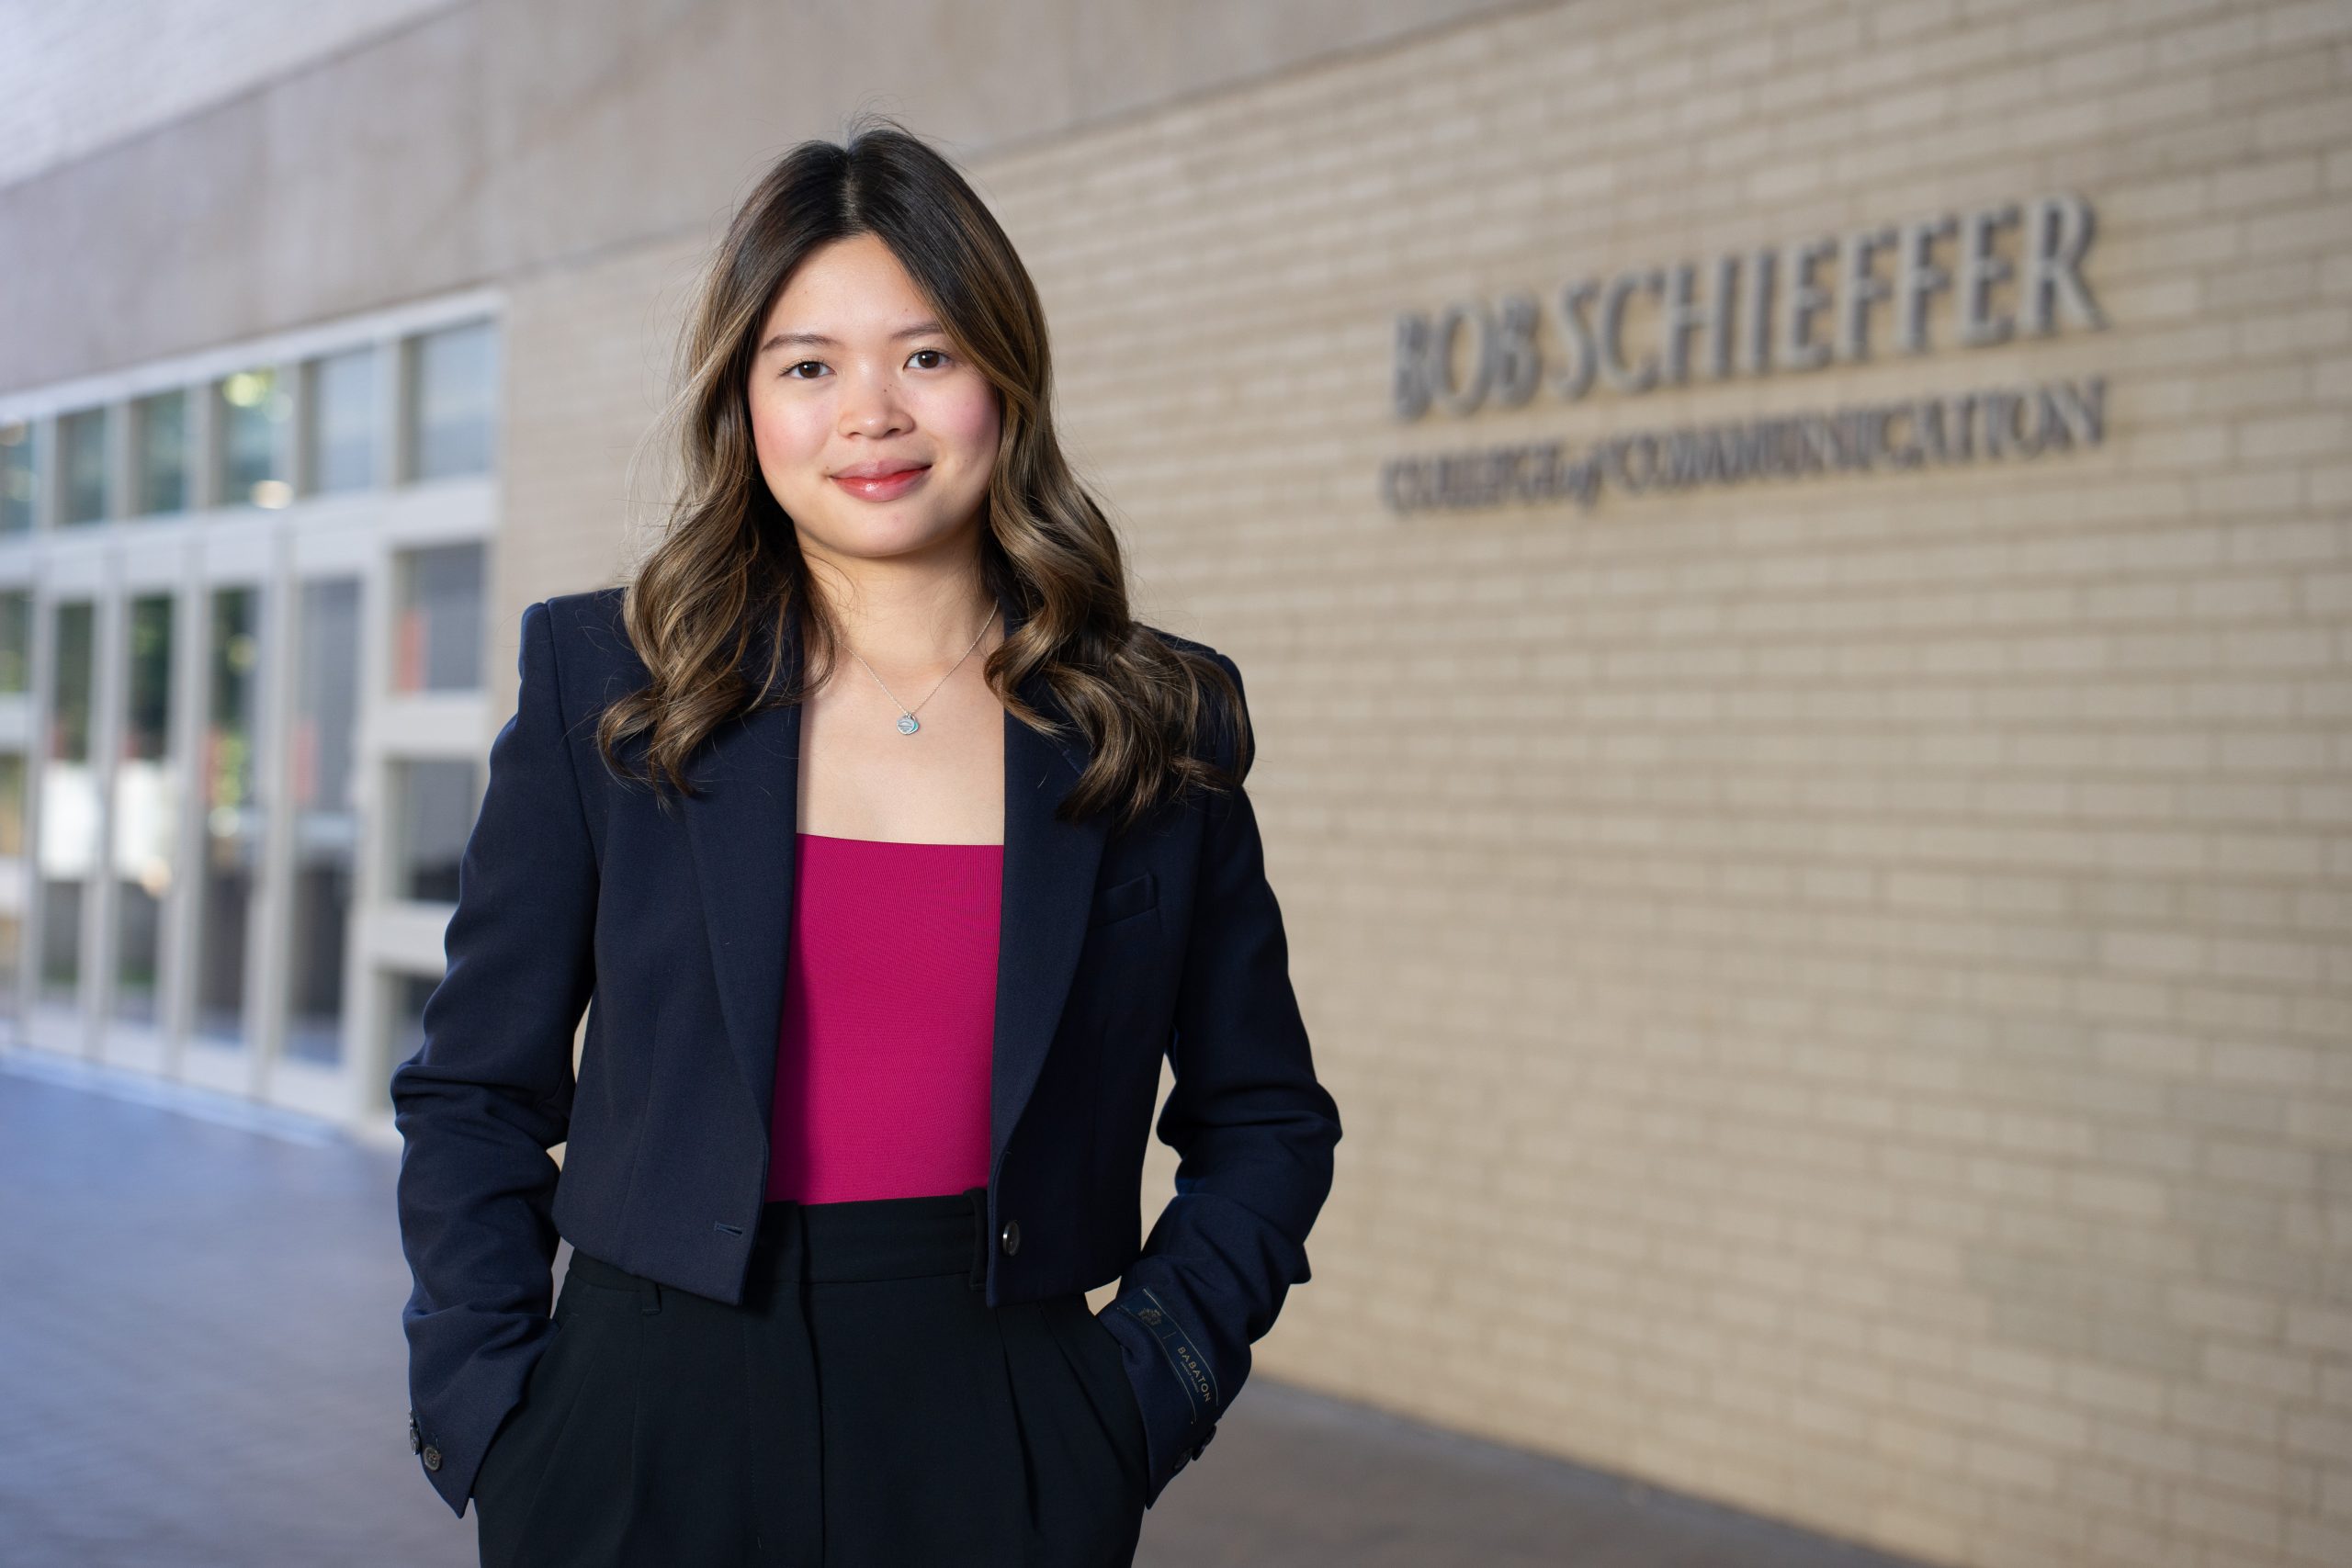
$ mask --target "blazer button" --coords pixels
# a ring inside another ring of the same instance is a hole
[[[1016,1255],[1019,1248],[1021,1235],[1017,1221],[1009,1220],[1003,1224],[1001,1234],[1001,1243],[1002,1250],[1007,1256]]]
[[[437,1472],[442,1462],[442,1454],[435,1445],[425,1445],[422,1450],[423,1461],[427,1470]]]
[[[409,1434],[413,1452],[420,1452],[423,1447],[421,1432],[417,1419],[412,1412],[409,1422]]]

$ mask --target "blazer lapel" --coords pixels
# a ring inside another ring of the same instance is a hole
[[[769,1126],[795,884],[801,710],[795,705],[767,707],[726,722],[711,734],[695,780],[704,794],[681,802],[729,1045],[764,1137]],[[1039,735],[1007,711],[1003,716],[1004,853],[991,1078],[990,1182],[1043,1066],[1075,976],[1108,828],[1102,813],[1072,825],[1057,821],[1054,813],[1091,759],[1091,747],[1042,679],[1033,676],[1019,688],[1025,702],[1069,728],[1059,741]],[[756,638],[746,655],[746,673],[763,665],[766,648]],[[1022,622],[1011,600],[999,596],[1008,633]],[[797,639],[797,610],[785,636]],[[920,954],[908,972],[921,980]],[[787,667],[797,665],[797,648],[787,650]]]
[[[1048,739],[1004,712],[1004,854],[992,1074],[989,1184],[993,1188],[1006,1146],[1042,1068],[1060,1020],[1084,942],[1107,830],[1107,817],[1098,812],[1071,824],[1056,820],[1055,812],[1091,759],[1091,747],[1042,678],[1034,675],[1018,687],[1024,702],[1063,728],[1059,739]],[[1023,619],[1010,600],[999,597],[1009,632]]]

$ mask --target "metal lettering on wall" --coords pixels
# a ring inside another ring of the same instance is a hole
[[[1574,403],[1600,385],[1623,395],[1871,361],[1873,316],[1883,306],[1893,349],[1916,357],[1944,343],[1978,348],[2057,334],[2063,321],[2102,330],[2107,324],[2082,275],[2095,224],[2089,202],[2072,192],[1943,215],[1716,257],[1702,291],[1694,262],[1566,283],[1546,302],[1529,293],[1397,317],[1392,407],[1400,420],[1525,407],[1541,392]],[[1383,465],[1378,484],[1384,503],[1400,513],[1567,499],[1590,506],[1605,487],[1633,493],[1881,468],[1905,468],[2029,458],[2099,444],[2104,429],[2105,378],[2094,378],[1889,398],[1815,412],[1783,413],[1613,434],[1580,451],[1555,439],[1401,457]],[[1638,297],[1648,299],[1654,342],[1636,356],[1627,350],[1627,311]],[[2012,260],[2000,236],[2018,229]],[[1466,336],[1467,368],[1455,369]],[[1891,252],[1891,277],[1877,263]],[[2011,310],[1998,308],[2012,285]]]

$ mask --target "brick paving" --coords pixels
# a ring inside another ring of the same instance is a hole
[[[426,1485],[406,1444],[405,1350],[398,1316],[409,1285],[391,1200],[398,1154],[309,1122],[122,1079],[94,1087],[76,1066],[0,1048],[0,1562],[10,1568],[425,1568],[475,1563],[473,1518],[455,1519]],[[1538,1456],[1441,1432],[1255,1376],[1208,1452],[1148,1516],[1139,1562],[1148,1568],[1905,1568],[1896,1560]]]

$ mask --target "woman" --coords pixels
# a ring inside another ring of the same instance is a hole
[[[1130,619],[1119,543],[1056,444],[1046,329],[1030,279],[988,209],[942,157],[885,119],[848,141],[797,148],[752,193],[714,258],[683,341],[683,498],[668,533],[625,588],[556,596],[523,613],[517,713],[498,737],[419,1051],[394,1071],[413,1450],[457,1515],[474,1500],[485,1564],[1088,1564],[1131,1562],[1145,1508],[1210,1438],[1291,1285],[1309,1278],[1304,1240],[1329,1189],[1339,1116],[1315,1077],[1243,777],[1253,753],[1238,671],[1221,653]],[[1177,1195],[1139,1242],[1140,1169],[1165,1055],[1177,1077],[1156,1132],[1181,1154]],[[560,1299],[548,1312],[558,1235],[573,1246]],[[1084,1292],[1115,1279],[1120,1289],[1098,1317]]]

